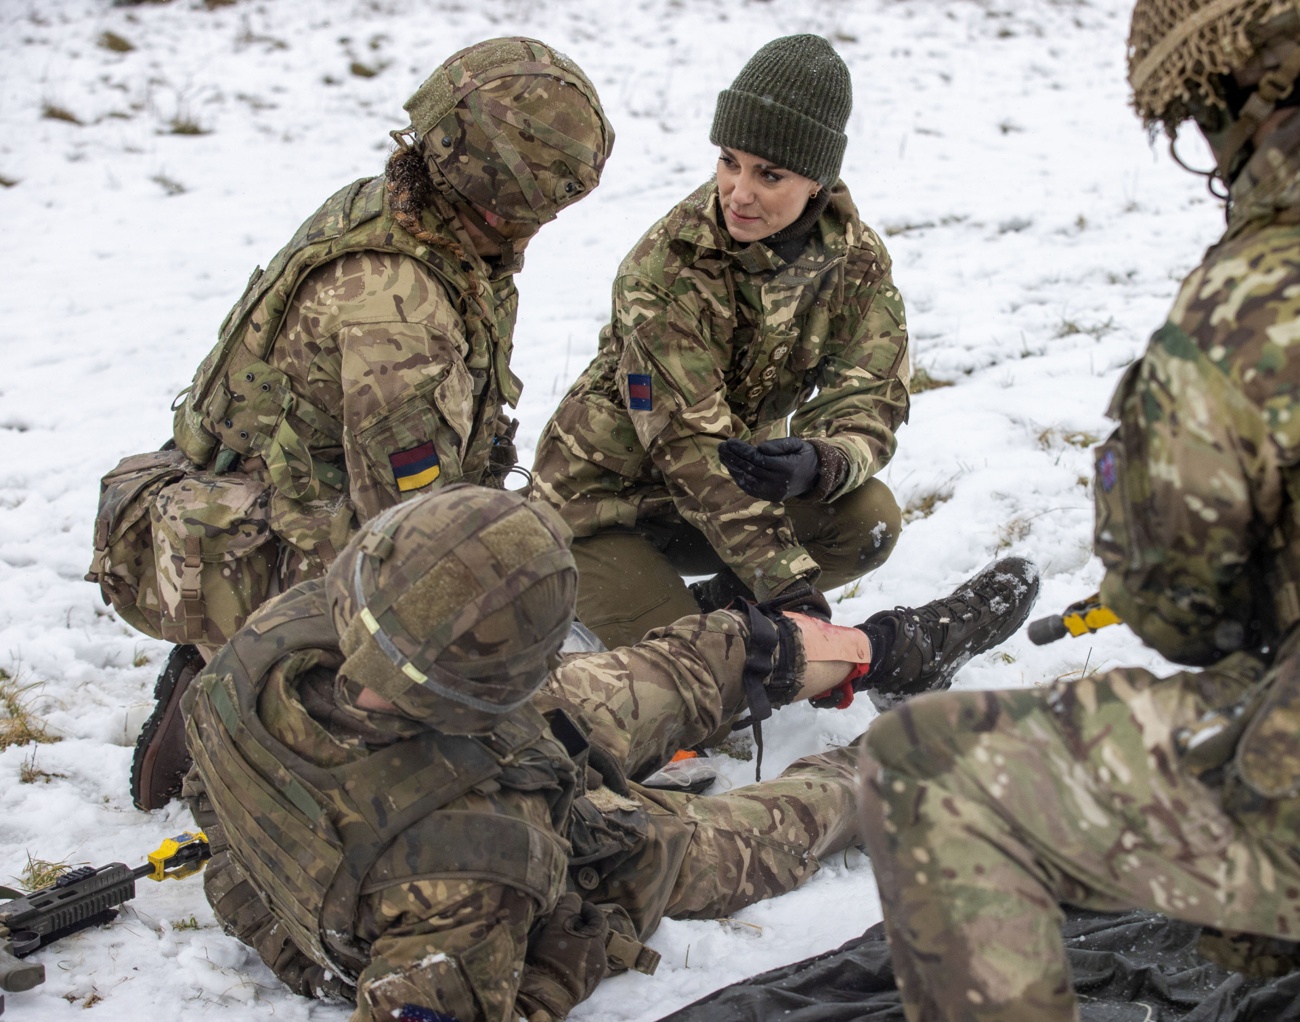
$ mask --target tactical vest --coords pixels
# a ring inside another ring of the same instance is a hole
[[[258,701],[273,666],[294,657],[289,669],[337,668],[342,660],[322,583],[312,581],[286,594],[264,628],[255,622],[241,630],[199,677],[187,715],[187,739],[214,808],[225,827],[231,856],[299,946],[319,964],[354,982],[371,957],[354,933],[358,903],[364,894],[415,879],[475,879],[511,886],[534,900],[539,916],[550,912],[565,886],[568,847],[556,833],[503,814],[438,811],[478,786],[494,782],[512,788],[506,769],[530,745],[553,757],[557,775],[572,785],[573,766],[558,745],[539,740],[547,725],[531,708],[511,715],[490,736],[475,738],[425,732],[340,766],[326,768],[301,758],[268,732],[258,716]]]
[[[361,179],[340,190],[303,224],[265,269],[255,269],[244,293],[220,326],[218,342],[200,365],[174,416],[174,442],[198,467],[228,470],[239,456],[263,457],[275,487],[294,500],[312,500],[346,491],[346,475],[341,467],[314,456],[312,451],[339,446],[344,432],[334,409],[321,409],[292,390],[290,378],[267,361],[289,306],[302,281],[312,270],[346,254],[365,250],[404,254],[420,261],[438,277],[463,320],[469,350],[464,361],[473,381],[476,409],[474,425],[462,461],[469,479],[486,466],[500,399],[515,405],[522,386],[508,369],[518,296],[510,280],[494,291],[484,276],[447,249],[433,248],[402,229],[385,206],[385,178]]]

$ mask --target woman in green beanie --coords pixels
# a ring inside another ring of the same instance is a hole
[[[578,616],[610,646],[634,643],[650,628],[745,597],[827,610],[818,589],[844,585],[884,563],[901,527],[897,502],[876,475],[896,450],[895,431],[908,415],[910,370],[903,302],[889,275],[890,259],[879,237],[861,221],[840,174],[852,97],[850,71],[825,38],[796,34],[762,46],[719,97],[709,140],[719,148],[716,176],[682,201],[648,231],[622,263],[613,286],[613,316],[601,333],[598,354],[562,401],[538,443],[532,497],[554,504],[576,534],[573,550],[579,569]],[[681,575],[713,576],[688,588]]]

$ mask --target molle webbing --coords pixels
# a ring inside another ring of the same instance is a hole
[[[335,668],[341,659],[322,585],[312,585],[286,596],[278,606],[277,623],[265,631],[244,628],[203,673],[187,723],[189,744],[214,806],[228,833],[231,855],[302,948],[321,964],[355,980],[370,956],[353,938],[359,898],[369,891],[426,877],[475,877],[516,887],[545,908],[556,876],[562,876],[566,863],[563,848],[555,838],[513,817],[438,812],[442,807],[501,774],[500,762],[537,739],[544,725],[539,715],[525,711],[483,740],[426,732],[331,770],[301,759],[266,730],[255,711],[267,676],[278,663],[299,656],[301,669],[318,663]],[[476,865],[465,861],[465,848],[480,849]]]

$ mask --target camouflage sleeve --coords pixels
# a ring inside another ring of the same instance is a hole
[[[818,367],[816,394],[791,417],[792,435],[828,442],[846,457],[847,473],[832,490],[818,495],[827,502],[857,488],[882,469],[896,451],[896,429],[906,421],[909,409],[910,358],[903,300],[887,270],[882,277],[878,272],[859,272],[857,289],[847,294],[841,312],[831,321],[832,341]]]
[[[305,351],[303,362],[323,376],[337,371],[337,380],[321,379],[322,386],[342,395],[343,449],[351,496],[360,521],[365,521],[387,507],[459,477],[462,447],[471,432],[473,409],[472,382],[464,361],[466,346],[464,324],[438,279],[417,260],[393,253],[363,252],[347,255],[316,270],[297,291],[293,321],[286,319],[286,331],[299,322],[309,323],[315,351]]]
[[[1155,334],[1143,358],[1128,369],[1109,409],[1119,426],[1096,453],[1096,549],[1107,570],[1101,590],[1103,600],[1147,643],[1174,662],[1209,664],[1241,644],[1254,616],[1247,574],[1252,552],[1264,543],[1281,504],[1281,482],[1277,456],[1260,409],[1179,326],[1170,321]]]
[[[627,774],[635,779],[650,774],[681,749],[699,744],[743,705],[742,674],[747,651],[748,625],[743,615],[727,610],[683,618],[664,628],[651,631],[641,643],[604,653],[575,655],[565,660],[550,676],[544,692],[578,711],[594,743],[618,758]]]
[[[448,882],[431,880],[392,887],[368,898],[364,910],[374,914],[370,923],[383,932],[371,945],[371,961],[357,983],[357,1008],[351,1022],[385,1022],[401,1016],[404,1006],[430,1009],[461,1022],[498,1022],[515,1018],[514,1003],[522,971],[534,909],[530,899],[514,889],[474,880]]]
[[[628,401],[635,430],[683,519],[702,532],[721,557],[764,600],[800,578],[816,579],[817,564],[799,543],[782,507],[745,495],[721,464],[717,450],[728,437],[749,435],[745,425],[734,416],[727,399],[724,369],[731,362],[731,337],[728,331],[713,331],[711,301],[683,273],[671,293],[641,276],[624,274],[614,284],[613,322],[624,341],[619,373],[622,379],[643,380],[648,397]]]

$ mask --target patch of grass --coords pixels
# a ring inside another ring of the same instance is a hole
[[[902,512],[902,522],[907,523],[929,517],[939,506],[952,498],[952,491],[944,486],[918,495],[913,497],[904,508]]]
[[[42,106],[42,118],[57,120],[80,126],[82,123],[78,117],[64,107],[49,101],[43,101]]]
[[[1031,523],[1028,519],[1017,516],[1000,525],[997,549],[1001,551],[1010,547],[1015,543],[1027,537],[1032,529]]]
[[[133,659],[133,667],[138,668],[145,666],[151,662],[151,658],[147,652],[138,650]]]
[[[193,914],[187,919],[174,921],[172,925],[174,930],[179,931],[194,931],[202,928],[202,924],[199,923]]]
[[[82,1009],[89,1009],[99,1003],[103,1000],[102,996],[96,991],[92,991],[81,1004]]]
[[[97,45],[112,52],[121,53],[132,52],[136,47],[129,40],[111,31],[104,31],[97,40]]]
[[[845,587],[837,598],[836,603],[842,603],[844,600],[856,598],[859,594],[861,589],[862,579],[860,578],[850,585]]]
[[[174,196],[182,194],[187,191],[186,187],[181,183],[161,172],[149,179],[161,187],[168,196]],[[141,666],[137,662],[136,666]]]
[[[1037,441],[1040,447],[1045,450],[1050,450],[1061,445],[1067,445],[1082,449],[1090,449],[1100,442],[1100,437],[1088,431],[1076,430],[1064,430],[1057,427],[1047,427],[1038,434]]]
[[[893,237],[905,234],[914,231],[930,229],[936,225],[933,221],[924,221],[913,223],[892,224],[884,226],[884,232],[887,237]]]
[[[934,377],[925,367],[917,366],[913,370],[908,389],[911,394],[916,394],[931,390],[953,386],[955,382]]]
[[[1063,319],[1056,332],[1056,337],[1061,338],[1083,334],[1098,340],[1106,334],[1112,332],[1115,328],[1114,317],[1109,317],[1104,322],[1088,325],[1069,318]]]
[[[1000,651],[996,653],[994,658],[1004,664],[1011,664],[1016,662],[1016,656],[1004,651]]]
[[[27,863],[20,876],[13,878],[24,891],[30,892],[42,889],[51,885],[61,876],[72,869],[73,865],[66,860],[52,861],[34,858],[28,853]]]
[[[379,74],[380,68],[371,66],[355,60],[350,63],[350,71],[353,76],[364,78],[372,78]]]
[[[0,175],[0,187],[9,188],[15,187],[19,183],[18,179],[12,179],[2,175]]]
[[[52,773],[39,769],[36,764],[36,748],[33,747],[31,754],[20,766],[19,782],[25,784],[31,784],[39,782],[47,783],[56,778],[66,778],[66,774]]]
[[[210,134],[210,129],[204,127],[196,120],[187,114],[179,113],[168,122],[167,133],[172,135],[193,136],[200,136]]]
[[[33,714],[26,702],[27,694],[40,683],[24,685],[0,668],[0,750],[13,746],[20,746],[36,743],[50,743],[60,740],[57,736],[50,735],[43,722]]]

